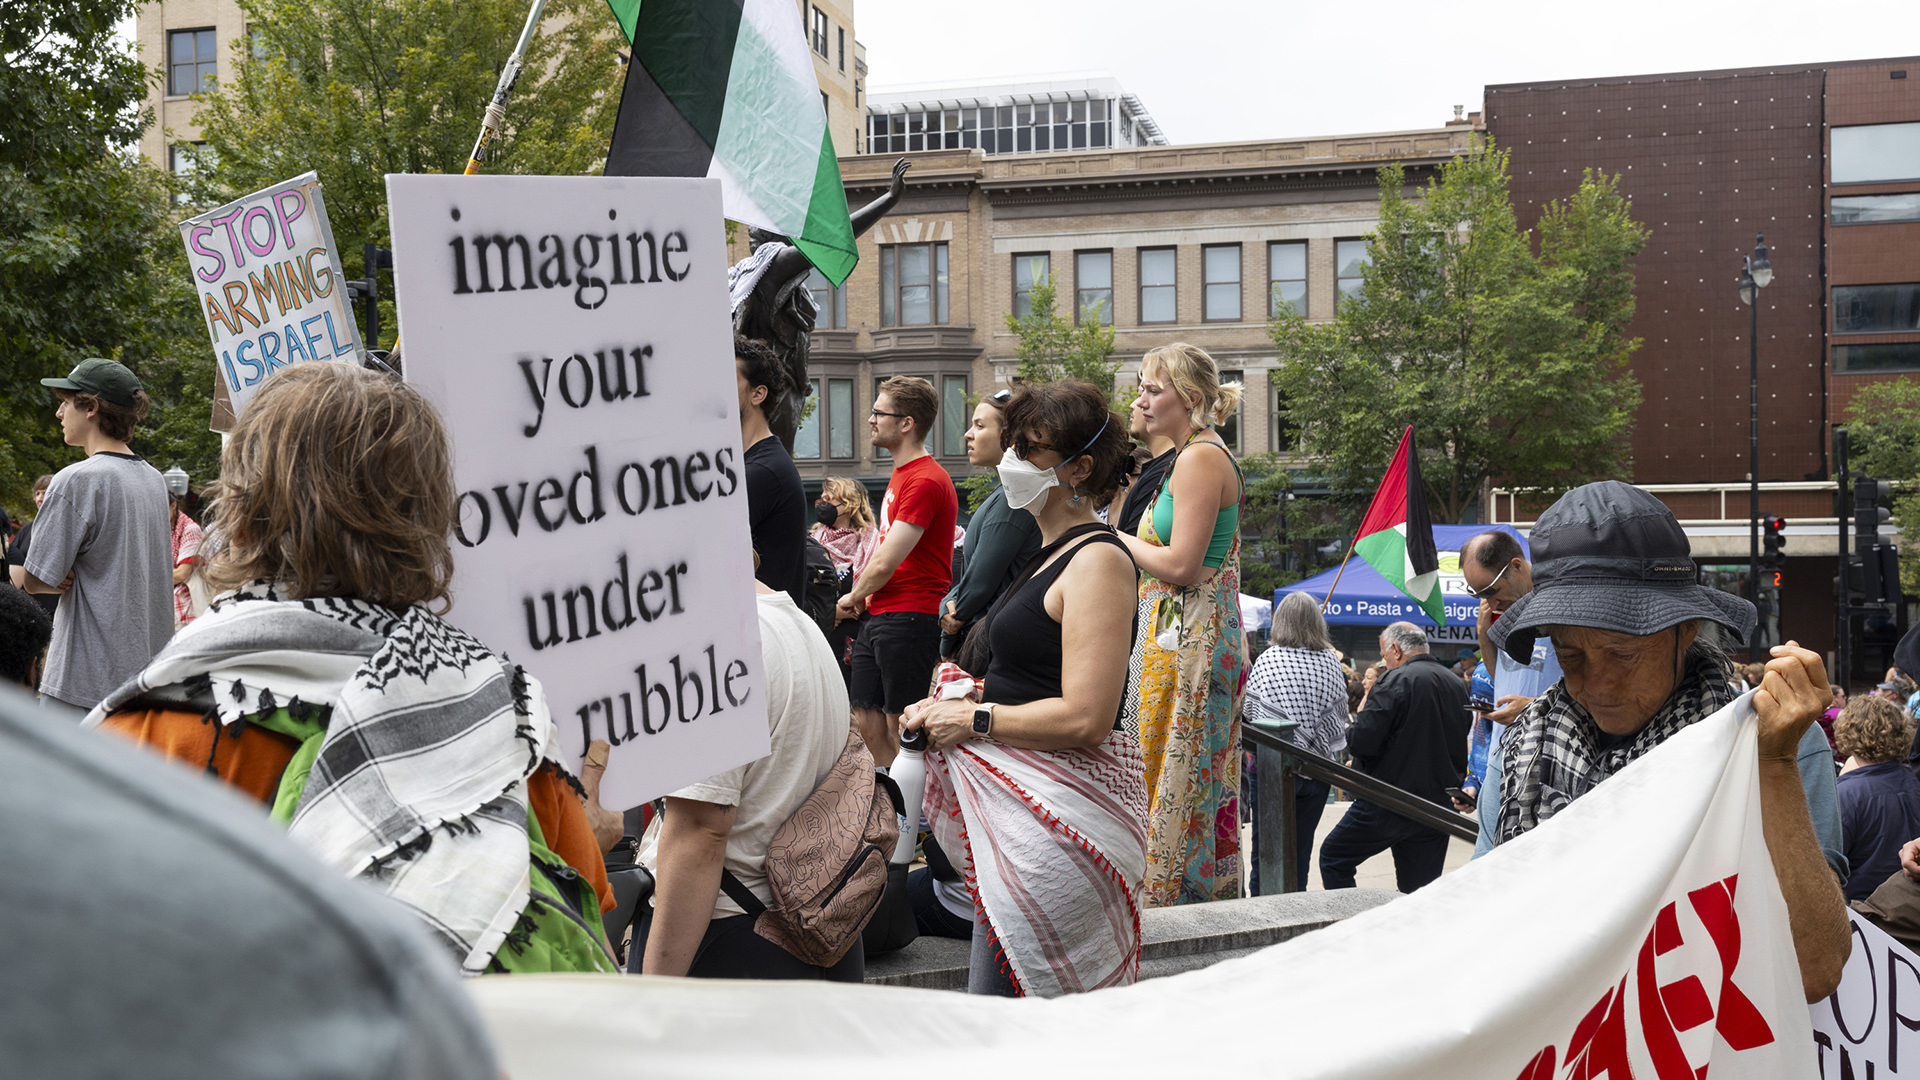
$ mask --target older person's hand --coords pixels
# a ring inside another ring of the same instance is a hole
[[[1809,726],[1819,718],[1829,706],[1830,695],[1823,662],[1818,655],[1791,642],[1771,649],[1773,657],[1766,665],[1762,682],[1752,701],[1759,723],[1759,755],[1764,760],[1770,759],[1793,763],[1797,761],[1799,743]]]
[[[587,798],[583,800],[587,818],[596,842],[603,855],[610,851],[625,835],[625,820],[622,814],[607,810],[600,805],[599,798],[601,783],[609,759],[610,747],[606,740],[592,740],[582,762],[580,781]]]

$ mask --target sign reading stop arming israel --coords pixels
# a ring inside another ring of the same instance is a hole
[[[226,431],[273,370],[298,362],[318,360],[361,360],[362,349],[316,174],[311,171],[179,223],[216,358],[217,381],[213,428]]]
[[[611,809],[626,808],[768,754],[769,739],[743,469],[719,184],[705,179],[389,175],[388,184],[405,376],[439,406],[453,440],[458,509],[451,619],[541,680],[565,750],[576,763],[594,738],[612,745],[600,801]]]

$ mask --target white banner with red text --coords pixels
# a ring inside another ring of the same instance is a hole
[[[640,1074],[651,1077],[909,1075],[927,1068],[942,1075],[1021,1077],[1182,1075],[1202,1070],[1252,1077],[1555,1080],[1566,1077],[1659,1080],[1748,1077],[1806,1078],[1816,1075],[1815,1046],[1782,897],[1763,838],[1754,721],[1746,698],[1678,735],[1532,832],[1424,889],[1326,929],[1209,968],[1119,989],[1041,1001],[850,985],[599,977],[486,977],[471,984],[509,1073],[517,1079]]]

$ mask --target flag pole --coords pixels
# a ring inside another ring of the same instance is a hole
[[[1324,616],[1330,604],[1331,599],[1344,573],[1344,568],[1350,560],[1357,545],[1357,534],[1354,541],[1350,543],[1349,551],[1343,559],[1337,572],[1336,577],[1323,600],[1322,615]]]
[[[504,121],[504,107],[522,69],[526,53],[540,21],[546,0],[533,0],[530,12],[516,47],[503,68],[493,96],[485,111],[481,130],[464,171],[466,175],[479,174]]]

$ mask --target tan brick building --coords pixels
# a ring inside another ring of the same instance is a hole
[[[868,447],[866,417],[876,382],[896,373],[928,377],[942,394],[942,416],[929,448],[956,477],[970,473],[961,440],[972,402],[1005,382],[1015,368],[1016,339],[1004,326],[1027,284],[1042,274],[1056,283],[1064,308],[1097,302],[1113,321],[1124,386],[1148,348],[1182,339],[1206,348],[1247,387],[1245,405],[1228,433],[1243,454],[1286,449],[1265,376],[1277,357],[1266,331],[1271,291],[1304,301],[1309,319],[1330,319],[1344,281],[1357,285],[1357,261],[1377,218],[1377,168],[1403,161],[1411,184],[1425,183],[1439,164],[1468,149],[1477,135],[1471,122],[1432,129],[1313,139],[995,155],[976,149],[913,152],[906,193],[897,207],[860,241],[861,263],[840,291],[814,279],[821,312],[812,352],[817,405],[798,441],[796,459],[804,476],[885,477],[889,466]],[[840,159],[850,203],[856,207],[882,194],[894,153]],[[735,240],[734,258],[747,254],[743,235]]]
[[[190,96],[233,71],[234,49],[247,38],[246,17],[236,0],[156,0],[141,6],[137,13],[135,35],[143,61],[160,70],[162,81],[150,91],[148,101],[157,121],[140,139],[140,152],[162,170],[189,166],[190,150],[180,151],[200,141],[196,104]],[[841,156],[861,153],[864,127],[863,87],[866,70],[864,48],[854,39],[855,0],[838,0],[825,4],[797,0],[837,151]],[[607,18],[609,33],[615,32],[610,14]]]

